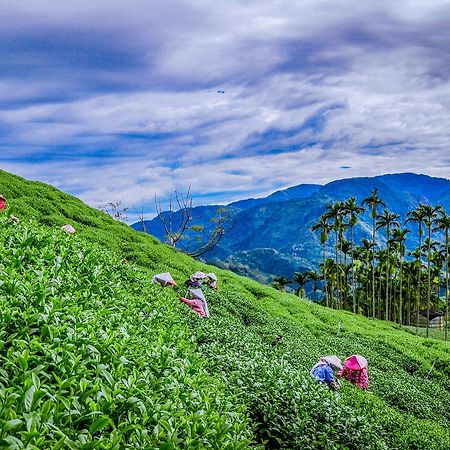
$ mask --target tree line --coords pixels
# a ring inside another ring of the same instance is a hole
[[[322,303],[328,307],[360,313],[368,317],[393,321],[401,325],[415,325],[418,332],[420,314],[423,310],[426,317],[426,336],[429,336],[430,314],[433,308],[444,310],[445,339],[448,339],[449,288],[449,241],[450,217],[441,205],[432,205],[421,203],[413,210],[407,212],[405,221],[401,221],[400,215],[388,209],[379,194],[378,189],[374,189],[359,205],[354,197],[328,204],[325,211],[311,228],[311,232],[318,232],[322,251],[322,260],[319,272],[311,271],[295,274],[294,280],[299,286],[297,294],[304,294],[303,286],[309,281],[313,281],[313,291],[321,283],[323,294]],[[357,243],[354,232],[361,215],[366,211],[370,212],[371,222],[370,238],[363,238]],[[407,251],[406,240],[415,233],[419,244],[413,251]],[[275,277],[273,285],[281,289],[293,282],[285,277]],[[414,232],[409,228],[413,223]]]

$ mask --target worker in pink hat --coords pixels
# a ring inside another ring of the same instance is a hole
[[[207,302],[205,297],[201,289],[189,289],[186,295],[189,294],[191,298],[183,297],[179,299],[186,304],[191,307],[191,309],[201,316],[201,317],[205,318],[209,317],[209,310]]]
[[[1,210],[5,209],[6,205],[6,199],[0,192],[0,210]]]
[[[342,377],[344,378],[359,388],[364,390],[368,389],[368,362],[363,356],[359,355],[352,355],[344,361],[344,366],[337,376],[338,379]]]

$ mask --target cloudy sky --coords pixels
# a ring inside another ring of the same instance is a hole
[[[450,2],[438,0],[331,0],[221,0],[78,0],[67,2],[44,0],[3,0],[0,16],[0,168],[29,178],[49,182],[95,206],[114,200],[145,208],[151,216],[155,194],[164,200],[175,188],[183,192],[190,184],[197,204],[228,201],[266,194],[278,189],[302,183],[323,183],[339,178],[409,171],[444,177],[450,176]]]

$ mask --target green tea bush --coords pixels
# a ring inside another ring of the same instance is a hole
[[[0,446],[11,448],[153,448],[157,449],[194,448],[236,449],[248,447],[251,435],[244,406],[240,405],[221,381],[207,374],[204,362],[198,355],[188,327],[181,319],[180,306],[171,293],[149,283],[150,278],[104,250],[80,241],[59,231],[51,233],[29,222],[17,226],[11,221],[0,219],[0,360]]]
[[[450,444],[448,404],[450,400],[446,386],[439,377],[426,377],[418,360],[412,360],[388,343],[356,334],[345,327],[337,327],[330,322],[328,326],[311,316],[307,320],[294,323],[282,314],[269,316],[258,300],[250,302],[237,291],[224,289],[219,293],[209,293],[212,315],[210,320],[201,323],[201,335],[198,341],[200,350],[213,366],[212,373],[220,372],[226,383],[237,386],[244,402],[248,405],[249,413],[256,426],[257,440],[266,444],[266,448],[303,449],[325,448],[330,449],[392,449],[427,448],[448,449]],[[366,355],[370,363],[370,392],[363,392],[343,381],[341,391],[331,393],[327,388],[317,385],[309,374],[309,370],[321,355],[335,353],[344,357],[354,352]],[[420,367],[420,375],[403,370],[411,364]],[[266,320],[241,321],[243,313],[248,317],[258,317],[262,314]],[[295,305],[290,305],[291,310],[299,313]],[[321,332],[316,334],[316,325],[321,326]]]
[[[0,191],[8,198],[8,208],[0,225],[0,413],[1,445],[12,448],[252,448],[260,446],[272,449],[450,449],[450,344],[414,336],[391,323],[371,320],[349,313],[328,309],[194,260],[121,223],[42,183],[33,183],[0,171]],[[369,391],[362,392],[343,380],[341,390],[333,393],[315,383],[308,372],[322,354],[336,354],[342,358],[356,352],[369,359]],[[219,278],[219,291],[206,291],[212,317],[203,321],[177,299],[187,291],[181,282],[196,270],[215,271]],[[149,284],[152,274],[169,270],[180,286],[167,290]],[[58,232],[61,225],[68,222],[76,226],[77,236],[68,237]],[[12,212],[24,222],[18,228],[5,218]],[[134,264],[121,263],[124,257]],[[30,216],[37,220],[27,225]]]

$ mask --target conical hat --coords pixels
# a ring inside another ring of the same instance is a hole
[[[74,234],[76,232],[75,228],[71,225],[70,224],[66,224],[61,227],[62,230],[69,234]]]
[[[165,272],[167,273],[162,273],[154,275],[153,280],[152,278],[153,283],[158,283],[164,285],[176,285],[176,283],[173,278],[169,272]]]
[[[192,274],[190,278],[193,279],[202,279],[206,277],[206,276],[203,272],[197,271],[199,272],[195,272],[193,275]]]
[[[352,370],[360,370],[368,367],[368,363],[366,359],[363,356],[359,355],[352,355],[344,361],[344,366],[349,369]]]
[[[203,301],[205,301],[205,297],[201,289],[189,289],[189,291],[193,297],[194,298],[199,299]]]
[[[326,361],[329,365],[338,370],[341,370],[342,368],[341,360],[335,355],[327,355],[329,356],[322,357],[321,360]]]

